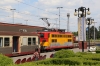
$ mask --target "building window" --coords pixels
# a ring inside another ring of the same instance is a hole
[[[9,38],[4,38],[4,46],[9,46]]]
[[[31,44],[36,45],[36,38],[32,38],[33,43]]]
[[[28,38],[28,45],[31,45],[31,38]]]

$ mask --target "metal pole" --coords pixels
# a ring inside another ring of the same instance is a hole
[[[95,22],[94,24],[94,46],[95,44]]]
[[[89,27],[88,32],[88,36],[89,46],[89,50],[90,48],[90,25],[89,23],[88,25],[88,29]],[[88,22],[90,23],[90,21]]]
[[[95,43],[95,23],[96,23],[98,22],[93,22],[94,24],[94,45]]]
[[[60,28],[60,7],[59,9],[59,30]]]
[[[26,21],[26,25],[27,25],[27,21],[29,20],[24,20]]]
[[[60,28],[60,8],[64,8],[62,7],[57,7],[58,10],[59,8],[59,30]]]
[[[71,14],[67,13],[68,20],[67,25],[67,32],[69,32],[69,19],[70,15]]]
[[[14,9],[13,11],[13,25],[14,23]]]
[[[82,41],[82,52],[84,52],[84,41]]]
[[[12,10],[13,14],[13,25],[14,23],[14,10],[17,10],[15,9],[9,9]]]

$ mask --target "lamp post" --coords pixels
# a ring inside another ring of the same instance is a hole
[[[88,26],[88,38],[89,50],[90,48],[90,25],[93,23],[94,19],[88,18],[86,19],[86,23]]]
[[[17,10],[15,9],[9,9],[12,10],[13,14],[13,25],[14,23],[14,10]]]
[[[68,20],[67,25],[67,32],[69,32],[69,21],[70,13],[67,13]]]
[[[81,40],[82,44],[82,52],[84,52],[84,41],[86,41],[86,31],[85,24],[86,14],[86,10],[88,10],[87,13],[87,15],[90,15],[89,8],[87,9],[84,7],[79,7],[78,10],[76,8],[75,11],[74,15],[77,16],[77,10],[78,12],[78,37],[80,42]]]
[[[60,28],[60,8],[64,8],[62,7],[57,7],[58,10],[59,8],[59,30]]]

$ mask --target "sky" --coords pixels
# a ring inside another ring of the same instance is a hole
[[[60,28],[63,29],[67,29],[67,24],[68,20],[67,13],[70,13],[69,22],[69,31],[74,32],[78,31],[78,23],[77,18],[78,20],[78,16],[74,16],[75,9],[79,9],[77,8],[82,7],[90,8],[91,15],[90,13],[90,15],[86,15],[86,18],[90,17],[93,18],[96,23],[95,24],[96,27],[98,28],[100,24],[99,21],[100,23],[100,10],[99,6],[100,4],[100,0],[0,0],[0,22],[9,23],[29,25],[36,26],[47,27],[47,23],[40,18],[49,18],[47,19],[50,24],[50,27],[48,28],[59,28],[59,9],[56,8],[58,7],[62,7],[64,8],[60,8]],[[15,9],[16,10],[11,10],[11,9]],[[92,23],[91,27],[93,25]],[[14,17],[14,21],[13,19]]]

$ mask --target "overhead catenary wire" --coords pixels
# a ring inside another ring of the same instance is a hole
[[[36,8],[40,10],[45,11],[45,10],[32,5],[26,3],[16,0],[14,1],[16,1],[23,4]],[[56,15],[60,15],[58,14],[47,11],[46,12]],[[60,18],[64,20],[66,19]],[[65,16],[64,15],[64,17],[65,17]]]
[[[17,10],[14,12],[26,15],[32,16],[40,18],[42,17],[37,15],[32,14],[28,14],[26,13],[20,12]],[[45,11],[46,10],[33,6],[28,4],[20,1],[16,0],[17,1],[30,6],[38,9],[41,10]],[[5,9],[1,8],[3,10],[10,10],[10,8]],[[53,13],[48,11],[48,12],[53,14],[58,15],[58,14]],[[61,18],[62,19],[65,20],[62,22],[66,22],[65,19]],[[15,16],[15,18],[16,18],[16,17]],[[63,20],[61,20],[61,21],[62,21]]]

